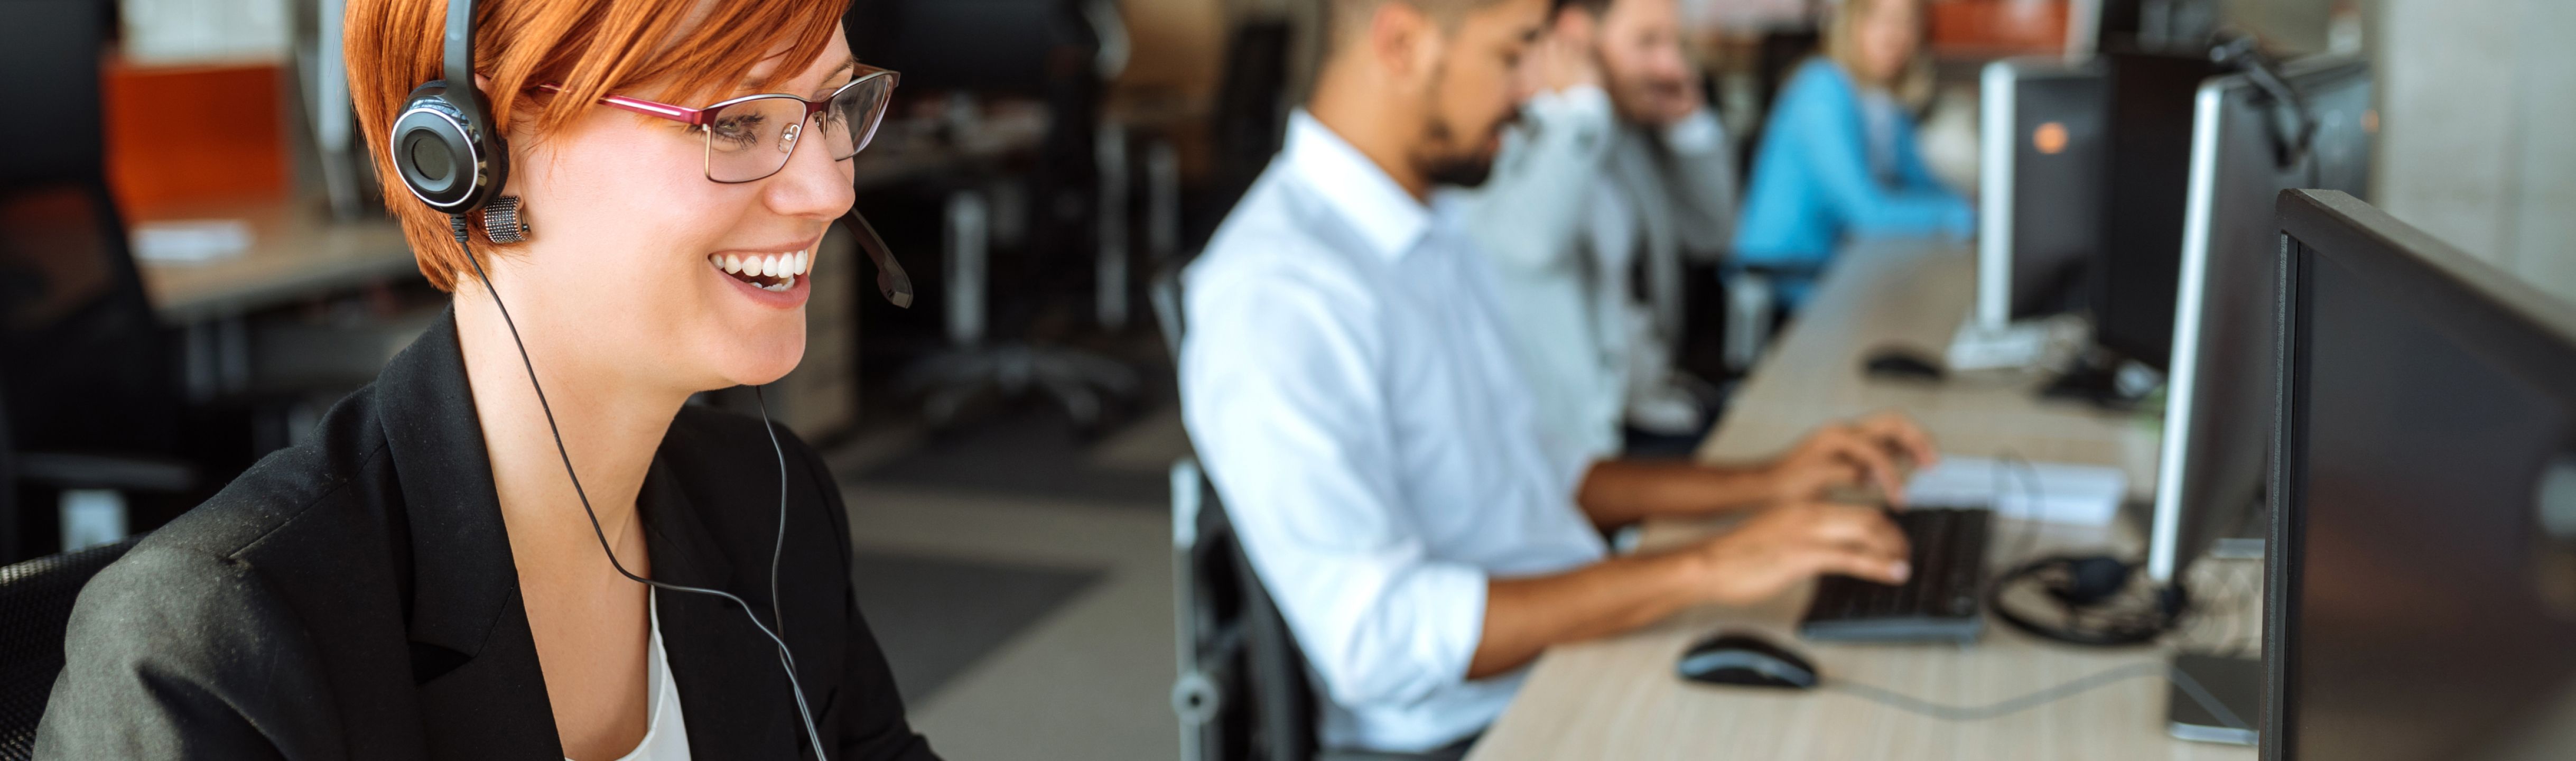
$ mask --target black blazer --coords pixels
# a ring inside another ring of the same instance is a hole
[[[66,661],[40,729],[35,755],[48,759],[562,759],[450,312],[387,366],[376,382],[333,407],[311,443],[273,454],[207,502],[149,537],[87,585],[71,617]],[[835,759],[933,759],[926,742],[910,729],[886,663],[852,598],[849,527],[835,482],[811,450],[781,429],[789,470],[787,537],[779,575],[785,631],[824,745]],[[759,421],[692,407],[679,413],[656,454],[637,503],[657,580],[730,591],[769,615],[768,571],[778,512],[777,459]],[[695,759],[803,759],[811,756],[775,649],[732,604],[702,595],[656,591],[660,625]]]

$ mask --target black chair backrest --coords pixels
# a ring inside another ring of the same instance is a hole
[[[170,367],[172,346],[155,317],[128,244],[125,224],[108,189],[104,157],[100,67],[108,16],[115,4],[101,0],[0,0],[0,88],[39,116],[0,122],[0,201],[0,384],[11,397],[17,446],[24,448],[62,450],[95,449],[167,453],[175,449],[180,385]]]
[[[1214,731],[1201,738],[1199,758],[1312,761],[1320,748],[1317,726],[1319,698],[1307,676],[1307,664],[1291,630],[1242,548],[1223,503],[1205,469],[1192,458],[1174,466],[1174,507],[1187,527],[1176,526],[1182,566],[1175,569],[1183,599],[1176,601],[1184,623],[1180,633],[1184,672],[1199,671],[1214,683],[1205,685],[1217,703]],[[1186,331],[1182,275],[1193,257],[1182,256],[1163,263],[1149,284],[1149,298],[1176,365]]]
[[[54,682],[65,663],[64,646],[68,620],[80,591],[100,570],[125,554],[137,540],[132,538],[117,543],[0,567],[0,761],[22,761],[32,758],[36,729],[42,717]]]
[[[6,399],[5,378],[0,378],[0,563],[13,556],[19,546],[20,516],[18,506],[19,492],[17,455],[10,434],[10,425]]]
[[[1262,19],[1243,23],[1231,36],[1213,114],[1212,137],[1215,148],[1215,164],[1207,191],[1200,196],[1208,219],[1221,218],[1245,194],[1283,144],[1290,106],[1287,93],[1292,34],[1290,23],[1281,19]],[[1206,240],[1195,235],[1190,247],[1202,246]]]
[[[1201,699],[1214,701],[1213,732],[1203,733],[1196,758],[1214,760],[1310,761],[1316,757],[1319,743],[1316,728],[1317,695],[1308,679],[1306,663],[1289,627],[1244,553],[1213,485],[1192,461],[1176,466],[1175,488],[1196,489],[1197,499],[1176,499],[1176,505],[1193,512],[1184,518],[1193,528],[1183,540],[1182,586],[1184,669],[1207,679]]]
[[[1168,350],[1177,367],[1186,330],[1185,307],[1181,294],[1181,282],[1187,266],[1193,257],[1175,256],[1160,265],[1148,285],[1148,299],[1156,317]]]
[[[128,243],[125,225],[106,182],[99,68],[112,3],[101,0],[0,0],[0,89],[36,109],[42,118],[0,120],[0,199],[0,407],[8,408],[6,439],[14,450],[87,451],[166,455],[177,452],[183,391],[172,365],[175,354],[170,334],[157,322]],[[0,458],[0,564],[40,551],[23,543],[13,456]]]

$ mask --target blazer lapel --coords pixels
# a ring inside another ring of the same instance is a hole
[[[413,674],[431,759],[561,759],[561,746],[517,583],[514,565],[464,367],[452,309],[391,363],[378,379],[379,411],[401,489],[409,540],[408,626]]]
[[[776,648],[731,601],[705,594],[656,589],[661,631],[671,672],[676,682],[694,758],[803,758],[809,754]],[[732,562],[711,539],[690,498],[658,456],[637,499],[657,582],[726,591],[750,603],[764,624],[771,624],[767,588],[737,583]]]

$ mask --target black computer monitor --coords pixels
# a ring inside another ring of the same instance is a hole
[[[2107,53],[2109,92],[2107,170],[2093,304],[2096,344],[2161,371],[2169,366],[2180,265],[2180,253],[2197,92],[2204,80],[2223,72],[2205,55],[2192,56],[2134,52]]]
[[[2148,571],[2160,584],[2179,578],[2188,564],[2226,536],[2260,536],[2262,525],[2247,525],[2260,510],[2275,400],[2277,342],[2271,328],[2277,314],[2279,229],[2274,208],[2280,191],[2293,188],[2330,189],[2364,197],[2374,123],[2372,78],[2366,61],[2344,56],[2316,56],[2282,66],[2280,83],[2292,92],[2273,92],[2246,73],[2208,79],[2198,90],[2166,415],[2149,546]],[[2312,134],[2300,151],[2296,133]]]
[[[2283,193],[2282,395],[2272,492],[2277,498],[2267,552],[2266,649],[2271,655],[2270,702],[2262,739],[2266,759],[2394,760],[2576,758],[2576,310],[2343,193],[2294,191]]]
[[[1084,14],[1085,0],[856,0],[843,21],[856,55],[869,64],[901,71],[903,90],[917,92],[960,91],[986,95],[1046,96],[1052,94],[1064,80],[1085,78],[1100,37]]]
[[[2105,80],[2102,66],[2053,58],[2017,58],[1988,63],[1981,77],[1981,165],[1979,267],[1975,322],[1986,329],[2002,329],[2014,321],[2071,311],[2080,299],[2082,277],[2099,244],[2105,164]]]

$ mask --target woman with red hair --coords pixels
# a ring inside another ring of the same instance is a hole
[[[757,420],[685,405],[695,392],[775,381],[802,358],[808,272],[856,262],[816,262],[824,230],[853,206],[851,158],[874,132],[895,77],[854,60],[840,25],[848,0],[481,0],[450,24],[448,0],[349,0],[344,44],[353,97],[388,197],[430,282],[454,294],[447,315],[321,422],[312,441],[266,458],[212,500],[144,540],[84,589],[36,750],[39,758],[431,759],[933,758],[906,720],[885,660],[851,597],[850,530],[839,489],[819,457],[792,436]],[[488,130],[462,153],[414,137],[414,116],[453,117],[422,98],[469,101]],[[458,176],[490,179],[471,205],[442,204]]]

